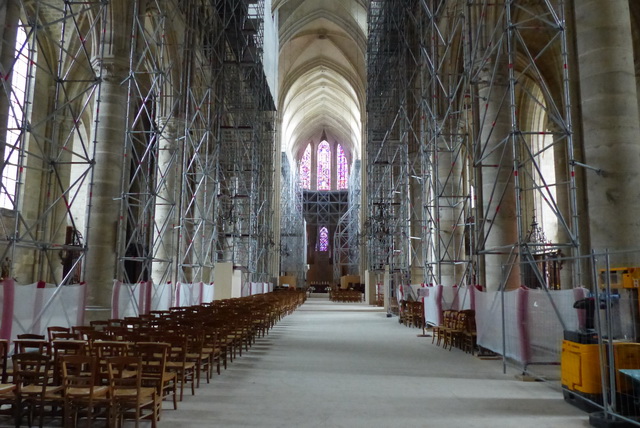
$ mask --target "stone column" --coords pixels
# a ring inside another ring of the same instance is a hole
[[[84,277],[88,285],[88,292],[89,319],[104,319],[110,315],[111,295],[112,285],[117,273],[116,269],[117,263],[116,256],[122,186],[123,162],[126,122],[127,86],[121,84],[125,77],[128,66],[123,58],[122,64],[114,59],[101,61],[97,66],[102,68],[103,79],[100,90],[100,103],[96,103],[91,133],[96,139],[95,164],[93,174],[93,185],[89,200],[90,222],[86,233],[88,249],[85,262]]]
[[[75,134],[74,121],[71,117],[61,115],[56,117],[53,131],[50,152],[52,158],[56,160],[55,166],[56,172],[51,171],[49,179],[50,204],[53,199],[61,196],[61,194],[69,189],[71,178],[71,164],[72,158],[70,148],[72,139],[70,135]],[[55,214],[50,217],[48,226],[52,235],[45,238],[57,244],[64,244],[66,237],[66,226],[71,226],[70,201],[75,193],[71,192],[65,196],[66,202],[58,201],[54,208]],[[62,263],[52,265],[51,280],[58,282],[62,280],[63,268]],[[49,269],[47,265],[41,267],[45,270],[40,277],[47,278],[45,271]],[[68,147],[61,147],[66,143]]]
[[[423,209],[424,203],[423,193],[424,189],[424,185],[422,181],[413,177],[409,177],[409,194],[413,208],[410,213],[410,235],[413,237],[422,237],[425,218]],[[412,259],[410,268],[412,284],[422,283],[425,277],[426,271],[425,261],[423,255],[423,246],[425,243],[420,239],[411,239],[409,244],[415,257]],[[413,152],[409,153],[410,163],[415,165],[420,164],[419,153]],[[416,173],[423,176],[424,172],[420,170],[416,167]]]
[[[440,247],[440,272],[441,284],[446,286],[459,285],[466,266],[460,263],[454,263],[459,258],[464,258],[464,226],[465,220],[463,211],[464,207],[460,198],[465,192],[460,187],[462,183],[461,177],[464,160],[461,156],[457,142],[451,142],[444,147],[451,146],[447,151],[442,150],[437,153],[439,167],[437,172],[439,207],[439,224],[440,232],[437,243]]]
[[[155,204],[155,224],[161,229],[155,232],[160,236],[154,237],[153,255],[154,259],[151,276],[154,283],[159,284],[173,280],[176,258],[176,246],[177,242],[175,238],[177,222],[176,209],[176,193],[177,171],[180,159],[178,152],[177,129],[175,119],[161,119],[159,125],[162,132],[158,135],[159,143],[157,174],[159,183],[159,189]]]
[[[611,0],[604,2],[596,0],[582,0],[575,3],[575,13],[578,61],[580,69],[580,85],[585,163],[603,171],[599,174],[590,170],[586,170],[588,210],[591,244],[596,251],[636,249],[640,246],[638,238],[640,234],[640,166],[640,128],[634,65],[634,54],[628,0]],[[633,260],[617,259],[614,263],[637,263],[637,253]]]
[[[509,136],[511,132],[511,121],[508,100],[507,64],[505,59],[498,64],[498,71],[493,75],[494,64],[487,64],[481,75],[478,91],[480,106],[479,112],[481,124],[479,145],[483,148],[482,159],[482,210],[487,217],[484,221],[484,234],[486,238],[483,248],[488,253],[484,256],[485,266],[485,284],[488,290],[497,290],[503,279],[503,265],[509,262],[509,254],[512,246],[518,243],[515,194],[513,175],[513,151]],[[517,288],[520,284],[520,268],[514,265],[506,282],[506,289]]]

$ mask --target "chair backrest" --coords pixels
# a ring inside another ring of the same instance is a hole
[[[28,333],[22,333],[24,334],[19,334],[17,335],[17,339],[26,339],[43,340],[45,339],[45,335],[36,334]]]
[[[80,339],[80,337],[78,333],[70,332],[52,332],[50,336],[50,341],[61,340],[76,340]]]
[[[137,390],[136,396],[140,395],[141,382],[142,378],[142,359],[137,356],[120,356],[116,357],[110,357],[106,359],[110,385],[113,391],[126,389]]]
[[[51,356],[51,345],[49,341],[44,339],[44,336],[41,335],[42,339],[26,339],[21,338],[14,341],[14,354],[27,353],[36,353],[48,356]]]
[[[62,373],[63,385],[65,389],[65,396],[73,397],[75,395],[89,396],[93,394],[93,390],[100,385],[100,379],[99,375],[97,361],[96,357],[87,355],[68,355],[62,357]]]
[[[107,358],[119,356],[124,356],[128,355],[129,349],[131,344],[129,342],[119,341],[94,341],[92,344],[92,351],[93,355],[98,357],[101,361],[106,361]]]
[[[96,331],[96,328],[93,326],[73,326],[71,331],[77,334],[78,334],[81,339],[88,339],[87,334],[88,333]]]
[[[52,342],[54,362],[54,379],[57,384],[62,383],[62,357],[69,355],[86,355],[87,353],[88,344],[84,341],[80,340],[74,340],[56,339]]]
[[[57,333],[70,333],[71,331],[69,328],[60,326],[48,326],[47,329],[48,340],[51,341],[55,340],[54,334]]]
[[[7,369],[9,354],[9,341],[5,339],[0,339],[0,383],[7,383]]]
[[[141,358],[141,368],[143,380],[147,380],[150,383],[155,383],[159,393],[161,393],[162,387],[162,381],[166,368],[167,357],[170,346],[168,343],[150,342],[141,342],[133,344],[133,351],[135,355]]]
[[[174,333],[172,334],[167,334],[163,336],[163,341],[170,345],[167,351],[167,361],[184,364],[186,362],[187,348],[188,338],[184,335]]]
[[[44,397],[51,373],[50,371],[52,362],[48,356],[30,352],[26,353],[20,353],[12,355],[13,369],[13,378],[16,385],[16,393],[20,396],[24,387],[30,386],[30,394],[40,394]]]
[[[94,328],[96,330],[101,331],[105,328],[110,325],[109,321],[105,320],[93,320],[95,321],[90,321],[90,326]]]

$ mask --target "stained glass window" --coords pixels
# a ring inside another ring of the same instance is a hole
[[[299,173],[301,188],[306,189],[310,189],[311,179],[311,146],[309,143],[306,148],[300,161]]]
[[[346,156],[344,150],[341,145],[338,145],[337,152],[337,168],[338,190],[348,189],[348,165]]]
[[[29,53],[27,41],[27,35],[21,23],[17,29],[15,49],[15,62],[12,69],[11,92],[10,96],[12,106],[9,110],[8,119],[8,124],[6,134],[6,145],[4,151],[4,160],[5,164],[2,173],[2,187],[0,190],[0,207],[13,209],[16,192],[16,186],[18,178],[18,166],[20,147],[21,142],[20,138],[23,119],[23,113],[25,105],[25,94],[27,82],[28,66],[28,57]]]
[[[318,247],[318,251],[323,252],[328,251],[329,242],[328,231],[327,227],[322,227],[319,231]]]
[[[317,190],[331,190],[331,151],[329,143],[327,141],[323,141],[318,145],[317,158]]]

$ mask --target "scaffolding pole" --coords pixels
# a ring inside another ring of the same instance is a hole
[[[243,281],[256,280],[269,280],[270,257],[274,249],[272,193],[274,176],[275,108],[266,80],[262,65],[264,1],[218,0],[215,5],[222,24],[221,66],[215,79],[221,84],[221,94],[217,112],[220,134],[219,160],[217,166],[218,196],[218,261],[230,263],[243,272]]]
[[[368,25],[369,30],[368,51],[368,85],[367,100],[368,122],[368,139],[366,147],[367,167],[367,203],[363,233],[365,237],[368,257],[367,269],[371,272],[383,273],[387,268],[391,275],[389,295],[394,296],[396,284],[407,284],[410,279],[410,246],[409,159],[409,148],[410,122],[408,118],[407,93],[410,72],[406,68],[408,51],[405,44],[404,30],[406,26],[407,15],[405,9],[409,3],[405,1],[372,1],[369,6]]]
[[[281,174],[282,172],[282,188],[280,205],[281,209],[280,262],[280,275],[294,275],[297,279],[297,284],[304,284],[304,276],[306,272],[305,224],[303,214],[302,191],[295,168],[291,168],[288,157],[282,152]]]
[[[108,26],[108,1],[95,1],[54,3],[43,1],[11,1],[1,5],[4,26],[0,57],[1,88],[0,95],[0,137],[3,143],[2,181],[0,191],[2,203],[0,243],[4,274],[22,281],[36,278],[59,285],[81,282],[90,218],[84,218],[87,206],[86,189],[92,187],[97,127],[102,77],[102,69],[93,65],[104,56],[104,40],[99,37]],[[50,101],[44,109],[39,100],[44,92]]]
[[[392,271],[412,272],[412,279],[422,275],[424,282],[451,285],[486,284],[490,287],[549,284],[548,273],[540,271],[540,260],[576,254],[579,244],[570,98],[568,79],[567,40],[563,0],[533,2],[521,0],[434,0],[412,1],[370,1],[369,14],[368,74],[367,209],[364,234],[367,239],[368,269],[380,273],[387,264]],[[566,268],[564,282],[577,284],[579,271]],[[406,250],[408,239],[411,258],[397,257]],[[401,195],[412,203],[407,206],[395,195]]]
[[[360,223],[361,173],[360,160],[355,160],[350,174],[348,186],[349,191],[348,196],[348,205],[347,212],[341,216],[337,224],[333,240],[333,283],[339,283],[342,275],[358,275],[360,266],[359,244],[360,232]]]
[[[476,171],[475,182],[479,201],[476,206],[475,253],[484,260],[484,283],[491,287],[538,286],[555,286],[560,284],[549,284],[537,262],[545,258],[577,254],[579,243],[573,147],[568,75],[566,22],[564,16],[565,1],[549,1],[534,3],[521,0],[468,2],[469,56],[466,65],[474,98],[473,163]],[[577,284],[579,269],[575,269],[565,281]],[[506,276],[500,273],[504,264],[508,267]]]

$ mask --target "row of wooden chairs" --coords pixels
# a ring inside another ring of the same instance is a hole
[[[344,289],[334,288],[330,290],[329,297],[331,301],[336,302],[361,302],[363,299],[363,294],[360,290]]]
[[[399,321],[404,325],[410,327],[424,328],[425,323],[424,320],[424,309],[422,301],[403,301],[400,310],[400,314]]]
[[[182,401],[185,385],[189,385],[193,396],[202,376],[209,382],[214,369],[220,374],[220,368],[249,349],[256,339],[265,335],[283,317],[293,312],[305,300],[305,294],[293,290],[246,298],[222,300],[198,306],[174,308],[166,311],[156,311],[142,316],[91,322],[91,326],[81,326],[69,328],[53,326],[47,329],[47,335],[22,335],[13,344],[13,368],[8,367],[9,342],[0,340],[0,365],[1,373],[0,404],[11,404],[11,413],[18,427],[25,415],[29,417],[30,426],[37,408],[42,428],[46,405],[54,413],[63,408],[65,426],[73,426],[78,415],[86,416],[89,422],[98,414],[93,409],[103,410],[111,426],[120,426],[124,416],[133,416],[137,425],[140,418],[151,418],[153,427],[159,418],[162,400],[171,398],[175,410],[178,399]],[[22,360],[28,357],[36,357],[42,365],[36,370],[36,361],[31,360],[30,367],[41,375],[46,371],[46,380],[41,380],[36,394],[28,395],[33,381],[24,382]],[[93,382],[88,390],[74,383],[76,376],[80,381],[80,374],[71,374],[70,360],[82,367],[81,373],[89,372]],[[136,402],[135,408],[129,405],[128,399]],[[140,380],[137,384],[138,371]]]
[[[443,313],[443,324],[432,328],[432,343],[435,343],[451,350],[454,346],[472,354],[475,352],[477,334],[475,320],[475,311],[471,310],[445,310]]]

